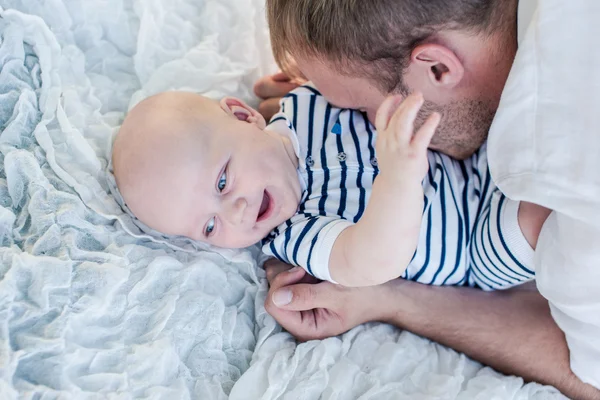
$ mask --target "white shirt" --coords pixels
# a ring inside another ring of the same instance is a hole
[[[600,388],[600,78],[596,70],[600,62],[597,40],[600,35],[600,1],[521,0],[519,6],[519,49],[490,132],[488,150],[491,174],[498,186],[510,199],[528,201],[545,206],[555,211],[545,224],[539,239],[536,254],[536,279],[540,292],[549,300],[553,317],[564,332],[570,349],[572,371],[585,382]]]

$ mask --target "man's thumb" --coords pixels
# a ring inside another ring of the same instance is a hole
[[[272,293],[272,302],[279,308],[290,311],[305,311],[317,308],[327,308],[328,304],[328,300],[331,289],[328,282],[323,282],[316,284],[294,284],[290,286],[283,287],[277,290]]]

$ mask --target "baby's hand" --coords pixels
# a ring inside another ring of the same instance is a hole
[[[415,120],[424,101],[422,94],[414,93],[407,97],[398,107],[399,96],[391,96],[386,99],[379,108],[376,117],[376,127],[378,134],[376,145],[376,150],[380,171],[380,177],[384,175],[387,182],[404,182],[408,180],[416,179],[420,183],[427,173],[429,166],[427,156],[427,149],[441,118],[438,113],[431,114],[417,132],[413,135]]]

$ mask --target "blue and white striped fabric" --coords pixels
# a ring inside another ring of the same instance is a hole
[[[295,90],[282,100],[280,113],[274,116],[268,128],[290,137],[294,143],[299,161],[299,174],[304,190],[297,214],[275,230],[264,242],[263,252],[288,263],[300,266],[319,279],[331,281],[328,264],[332,246],[341,232],[358,221],[367,207],[373,183],[379,173],[375,151],[376,132],[362,112],[335,108],[310,84]],[[476,285],[486,289],[508,288],[533,278],[532,264],[533,252],[521,233],[517,218],[518,204],[502,196],[495,188],[488,170],[484,145],[481,150],[467,161],[457,161],[437,152],[428,152],[430,171],[423,182],[425,204],[418,248],[403,278],[434,285]]]

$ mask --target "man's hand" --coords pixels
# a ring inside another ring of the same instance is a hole
[[[270,288],[265,304],[266,311],[275,318],[279,324],[299,340],[304,341],[316,339],[321,339],[341,334],[364,322],[384,320],[382,312],[385,308],[386,301],[385,296],[387,292],[385,285],[377,287],[347,288],[327,282],[322,282],[310,276],[300,267],[292,268],[288,264],[273,260],[266,263],[265,267]]]
[[[300,268],[290,270],[288,265],[275,261],[265,266],[271,287],[265,303],[266,310],[289,332],[300,340],[322,339],[340,334],[362,323],[370,321],[384,321],[443,344],[467,355],[504,373],[521,376],[526,380],[554,386],[568,396],[575,399],[600,399],[600,391],[580,381],[570,370],[568,350],[564,335],[551,317],[547,302],[531,284],[505,291],[485,292],[477,289],[452,287],[433,287],[399,279],[380,286],[350,289],[326,282],[317,283]],[[278,303],[287,301],[288,305],[277,307],[273,301]],[[292,298],[281,291],[288,290]]]
[[[263,77],[256,82],[254,88],[255,95],[263,100],[258,107],[258,111],[262,114],[266,121],[269,121],[273,115],[279,111],[279,102],[283,96],[303,83],[296,80],[291,80],[288,76],[281,72],[272,75]]]

